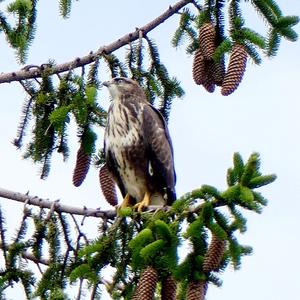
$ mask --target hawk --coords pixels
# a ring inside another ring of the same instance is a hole
[[[139,211],[152,204],[165,204],[169,205],[176,200],[176,196],[175,189],[176,177],[174,166],[174,159],[172,143],[166,123],[160,112],[148,102],[144,92],[137,82],[131,79],[122,77],[118,77],[103,83],[108,89],[112,98],[112,102],[109,108],[107,118],[107,124],[104,137],[104,149],[106,166],[114,181],[118,186],[124,199],[121,207],[132,205]]]

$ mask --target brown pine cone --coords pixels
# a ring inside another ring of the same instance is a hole
[[[213,235],[212,238],[211,242],[209,246],[206,254],[204,258],[203,267],[203,271],[205,272],[209,272],[218,270],[219,267],[223,257],[226,247],[227,242],[224,240],[219,239],[217,236]]]
[[[206,60],[207,59],[212,59],[216,46],[216,40],[215,42],[216,37],[216,33],[215,26],[210,23],[206,23],[201,26],[201,27],[199,31],[199,45],[202,52]]]
[[[80,147],[77,153],[77,158],[75,168],[73,174],[73,185],[77,187],[81,185],[85,178],[89,169],[91,158],[90,156],[85,153],[82,147]]]
[[[143,272],[140,277],[137,289],[138,300],[151,300],[153,299],[158,279],[158,274],[156,270],[152,267],[148,266]]]
[[[108,203],[113,206],[117,205],[118,203],[117,193],[115,187],[115,183],[112,178],[110,174],[106,164],[105,164],[100,168],[99,175],[99,180],[101,189],[104,196]]]
[[[247,58],[248,55],[244,46],[239,44],[237,44],[233,46],[233,47],[228,66],[228,69],[225,75],[221,91],[222,95],[226,96],[231,94],[232,92],[236,90],[242,79],[246,68]]]
[[[187,300],[204,300],[205,298],[206,293],[207,289],[207,282],[203,281],[198,281],[200,282],[191,282],[188,284],[187,295]]]
[[[205,76],[202,84],[205,89],[210,93],[213,93],[215,89],[214,76],[214,64],[215,64],[213,60],[212,59],[210,60],[206,60],[205,63]]]
[[[164,278],[162,282],[161,293],[161,300],[176,300],[176,294],[177,284],[175,280],[172,276],[167,276],[169,277]]]
[[[195,52],[194,56],[192,72],[194,81],[197,85],[201,85],[203,82],[206,76],[205,75],[205,60],[200,49],[197,49]]]
[[[139,300],[137,289],[134,291],[133,297],[132,295],[131,300]]]
[[[214,83],[218,86],[222,86],[223,80],[224,80],[225,72],[225,62],[223,57],[219,62],[214,62],[213,65],[213,79]]]

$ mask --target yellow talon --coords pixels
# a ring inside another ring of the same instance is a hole
[[[126,194],[126,195],[123,200],[122,204],[120,206],[121,209],[125,208],[129,206],[130,206],[130,202],[131,198],[129,194]]]
[[[135,204],[134,208],[137,209],[138,212],[142,212],[144,208],[149,206],[150,205],[150,201],[151,195],[149,192],[146,192],[142,201],[137,203],[138,204]]]

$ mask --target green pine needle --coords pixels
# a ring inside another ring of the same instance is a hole
[[[61,14],[63,18],[67,18],[69,17],[71,12],[72,0],[60,0],[59,3],[59,8],[60,14]]]
[[[155,258],[159,253],[165,245],[166,242],[164,240],[160,239],[157,240],[147,245],[140,250],[140,254],[143,259],[145,260],[146,264],[149,264],[155,262]]]
[[[256,188],[263,187],[261,186],[267,185],[275,181],[277,177],[275,174],[270,174],[272,175],[263,175],[255,177],[251,179],[248,186],[253,189]]]

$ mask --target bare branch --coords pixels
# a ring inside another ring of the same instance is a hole
[[[52,201],[47,199],[43,199],[37,196],[32,196],[27,193],[23,194],[18,192],[7,190],[0,187],[0,198],[4,198],[12,200],[23,203],[27,205],[31,205],[40,207],[41,209],[45,208],[51,210],[51,212],[66,213],[71,214],[71,215],[75,221],[74,215],[81,215],[85,217],[92,217],[101,218],[105,220],[109,220],[109,219],[113,220],[117,215],[117,209],[107,210],[100,210],[100,208],[95,208],[97,209],[92,208],[82,207],[77,207],[66,205],[61,204],[58,200]],[[168,206],[152,205],[148,206],[145,212],[155,212],[162,209],[166,211],[171,208]],[[78,234],[81,235],[80,229]],[[77,230],[80,227],[77,225]]]
[[[30,65],[30,66],[22,68],[21,70],[16,72],[4,73],[0,75],[0,83],[6,83],[28,79],[36,78],[41,77],[44,71],[46,70],[48,75],[57,74],[71,70],[89,64],[93,62],[100,56],[104,54],[109,54],[122,47],[140,38],[141,34],[144,36],[169,18],[176,13],[182,8],[188,4],[193,2],[193,0],[182,0],[171,6],[167,10],[156,18],[142,27],[139,28],[135,31],[127,34],[115,41],[108,45],[100,47],[95,53],[92,52],[89,54],[80,58],[78,57],[71,61],[53,66],[43,65],[40,67]]]
[[[100,210],[100,208],[95,209],[83,207],[83,208],[66,205],[61,204],[58,200],[54,201],[51,201],[47,199],[43,199],[36,196],[31,196],[27,194],[24,194],[0,188],[0,197],[24,203],[31,205],[37,206],[41,208],[53,209],[53,211],[59,212],[63,212],[78,215],[82,215],[88,217],[94,217],[110,219],[114,219],[116,215],[116,209],[110,210]]]

